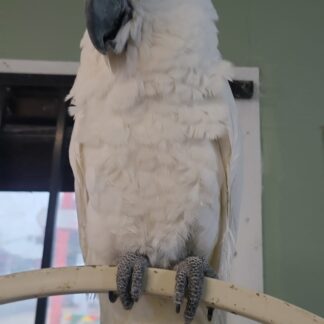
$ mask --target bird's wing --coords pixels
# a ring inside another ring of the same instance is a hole
[[[220,279],[224,280],[228,280],[232,261],[235,251],[235,247],[238,229],[242,182],[243,167],[242,147],[240,129],[238,123],[238,111],[229,85],[227,81],[224,87],[223,98],[228,108],[228,121],[227,134],[219,139],[215,140],[215,145],[220,155],[223,162],[225,177],[224,183],[221,192],[221,222],[219,239],[214,251],[211,262],[212,266],[217,269]]]
[[[80,242],[81,248],[85,261],[87,260],[88,250],[86,235],[86,226],[87,224],[86,213],[88,202],[88,195],[85,183],[84,168],[82,161],[81,155],[82,145],[76,140],[76,136],[78,124],[76,120],[74,127],[71,139],[69,151],[69,156],[70,162],[74,175],[75,181],[75,185],[76,205],[77,209],[78,223]]]

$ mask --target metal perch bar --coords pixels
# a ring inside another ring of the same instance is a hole
[[[105,266],[88,266],[84,267],[54,268],[13,274],[0,277],[0,304],[8,303],[21,300],[57,295],[81,293],[106,293],[107,291],[116,290],[116,268]],[[302,324],[319,323],[324,324],[324,319],[316,315],[295,306],[261,293],[258,293],[237,287],[230,283],[212,279],[206,279],[203,296],[203,300],[206,304],[264,323],[281,324]],[[175,272],[166,270],[149,268],[146,276],[145,293],[150,294],[164,296],[173,298],[175,281]]]

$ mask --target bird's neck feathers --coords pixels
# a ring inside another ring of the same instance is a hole
[[[69,95],[74,98],[74,103],[78,106],[90,106],[89,102],[96,98],[97,102],[109,102],[109,106],[127,107],[132,107],[138,98],[173,98],[180,104],[192,103],[210,97],[216,97],[221,93],[224,79],[230,79],[232,71],[230,64],[222,60],[218,48],[217,30],[215,24],[217,15],[210,0],[133,0],[135,12],[132,20],[124,26],[117,36],[119,41],[127,43],[127,48],[124,54],[118,56],[110,55],[109,59],[98,53],[94,48],[86,31],[81,44],[82,49],[80,66],[75,83]],[[120,101],[124,103],[116,105]]]

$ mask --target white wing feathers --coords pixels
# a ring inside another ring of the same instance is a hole
[[[80,241],[81,248],[84,259],[87,264],[88,248],[86,234],[87,216],[86,214],[88,202],[88,196],[87,189],[85,183],[84,170],[84,166],[82,165],[81,152],[81,145],[78,141],[74,139],[78,125],[76,121],[74,128],[69,149],[69,154],[70,162],[73,172],[75,180],[75,188],[76,202],[78,221],[78,225]]]
[[[242,183],[243,175],[242,170],[243,166],[242,149],[241,136],[238,121],[238,111],[229,85],[224,86],[224,95],[229,110],[228,129],[228,137],[226,136],[217,141],[219,146],[225,168],[225,187],[222,192],[222,233],[220,234],[222,238],[219,242],[219,246],[215,250],[215,257],[217,260],[219,277],[223,280],[229,280],[232,259],[235,253],[235,248],[239,222],[239,213],[241,198]]]

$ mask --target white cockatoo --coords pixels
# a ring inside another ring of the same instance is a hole
[[[237,230],[241,182],[241,149],[236,107],[228,82],[232,76],[232,66],[221,58],[218,48],[217,30],[215,26],[217,15],[211,0],[86,0],[87,30],[81,42],[81,63],[70,95],[73,105],[70,112],[76,117],[70,148],[70,160],[74,174],[81,246],[86,264],[117,265],[117,293],[100,294],[101,324],[204,323],[212,317],[212,311],[199,303],[204,275],[224,280],[228,279]],[[177,270],[174,301],[152,296],[141,296],[143,275],[147,266]],[[221,312],[215,312],[213,319],[215,323],[223,323]],[[185,295],[188,300],[180,315],[175,313],[179,311]],[[118,296],[120,301],[112,304]]]

